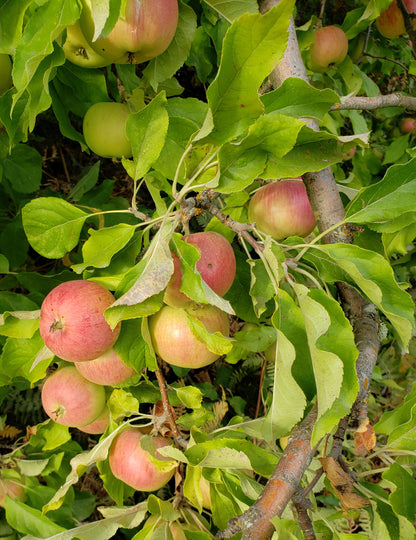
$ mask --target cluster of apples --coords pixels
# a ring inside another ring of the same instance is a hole
[[[97,35],[94,21],[92,0],[82,0],[82,10],[80,18],[75,24],[67,28],[66,39],[63,45],[63,49],[68,60],[82,67],[95,68],[105,67],[113,63],[141,63],[149,60],[161,54],[168,48],[175,34],[178,22],[178,0],[127,0],[111,32],[105,37]]]

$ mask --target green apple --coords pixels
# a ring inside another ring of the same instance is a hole
[[[81,27],[87,39],[96,51],[116,63],[141,63],[151,59],[163,53],[171,43],[176,31],[178,20],[178,5],[177,0],[127,0],[114,27],[108,35],[94,40],[95,29],[93,4],[91,0],[82,0],[83,7],[80,20]]]
[[[112,102],[100,102],[92,105],[86,113],[83,122],[83,132],[85,140],[88,146],[93,152],[102,157],[109,158],[119,158],[123,157],[128,158],[132,156],[132,151],[131,144],[126,135],[126,125],[127,119],[130,113],[127,104]]]
[[[111,64],[112,62],[98,53],[90,46],[83,33],[80,26],[79,21],[74,24],[67,27],[67,35],[66,40],[63,45],[65,56],[69,61],[79,66],[87,68],[100,68]]]

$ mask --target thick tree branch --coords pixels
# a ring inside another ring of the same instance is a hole
[[[416,110],[416,98],[414,97],[404,95],[400,93],[390,94],[372,97],[356,96],[358,97],[351,97],[340,103],[335,104],[330,110],[334,111],[341,110],[372,110],[387,107],[399,107],[410,110]]]

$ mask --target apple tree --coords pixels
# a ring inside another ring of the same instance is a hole
[[[0,537],[108,540],[114,538],[139,540],[232,538],[253,539],[410,539],[416,535],[415,414],[416,386],[414,308],[416,277],[416,148],[415,144],[416,4],[413,0],[40,0],[0,1],[0,487]]]

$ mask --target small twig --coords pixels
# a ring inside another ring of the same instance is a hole
[[[167,384],[163,375],[160,369],[157,369],[155,372],[158,382],[161,394],[164,412],[168,421],[175,441],[180,447],[185,448],[187,447],[187,442],[182,436],[179,431],[172,413],[171,405],[170,405],[167,393]]]
[[[303,533],[305,540],[316,540],[316,536],[314,530],[312,521],[308,513],[308,509],[312,506],[310,501],[306,498],[303,490],[299,487],[295,492],[292,498],[293,503],[297,512],[299,525]]]
[[[367,56],[371,58],[383,60],[393,63],[401,67],[404,71],[408,72],[408,67],[404,64],[392,58],[384,56],[374,55],[370,53],[366,52],[363,52],[360,58],[362,58],[362,56]]]
[[[400,93],[390,94],[372,97],[365,97],[361,96],[348,98],[342,103],[337,103],[331,107],[330,111],[347,110],[371,110],[388,107],[400,107],[411,110],[416,110],[416,98],[414,97],[404,95]]]
[[[71,180],[66,163],[62,150],[61,146],[58,145],[58,147],[60,155],[64,170],[65,176],[67,180],[68,183],[71,184]]]
[[[315,476],[311,482],[304,488],[303,492],[305,497],[309,494],[318,482],[324,473],[324,471],[322,467],[321,467],[316,471]]]
[[[325,10],[326,0],[321,0],[321,6],[319,15],[318,20],[319,20],[318,27],[323,25],[322,24],[322,23],[324,15]]]

